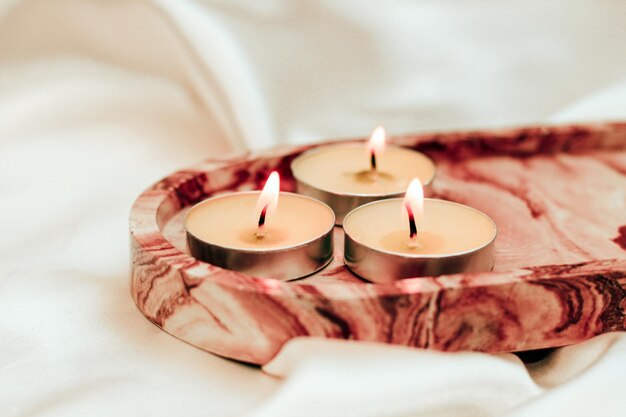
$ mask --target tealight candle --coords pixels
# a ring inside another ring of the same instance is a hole
[[[346,214],[360,205],[387,198],[401,197],[411,179],[415,177],[419,178],[425,186],[428,194],[436,171],[434,162],[422,153],[406,148],[395,146],[385,146],[386,133],[381,126],[373,131],[367,146],[357,142],[342,143],[314,148],[297,157],[292,163],[291,168],[299,193],[308,195],[327,203],[335,212],[337,224],[341,225]]]
[[[405,198],[388,199],[367,204],[355,209],[345,217],[343,225],[345,234],[344,253],[345,262],[349,269],[363,278],[375,282],[390,282],[404,278],[469,272],[490,271],[494,264],[493,246],[497,233],[497,226],[486,214],[465,205],[438,199],[424,199],[421,185],[417,179],[410,183]]]
[[[332,236],[335,218],[332,210],[325,204],[309,197],[280,191],[278,172],[272,172],[262,192],[254,191],[225,194],[204,200],[190,209],[185,220],[188,246],[192,255],[196,258],[227,269],[243,272],[249,275],[284,280],[296,279],[313,273],[324,267],[332,260],[333,252]]]

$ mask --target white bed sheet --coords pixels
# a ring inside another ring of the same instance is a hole
[[[128,210],[135,197],[152,182],[174,170],[209,157],[280,144],[305,142],[322,138],[363,135],[381,122],[394,132],[519,124],[531,122],[626,119],[626,4],[619,1],[372,1],[168,1],[6,0],[0,3],[0,354],[0,416],[242,416],[626,416],[621,390],[626,379],[626,335],[616,332],[561,350],[527,369],[514,355],[448,354],[362,343],[301,339],[291,342],[263,371],[199,351],[160,331],[140,315],[129,297]]]

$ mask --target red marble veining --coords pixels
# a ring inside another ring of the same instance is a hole
[[[626,250],[626,225],[622,226],[618,229],[618,236],[613,239],[614,242],[619,245],[622,249]]]
[[[132,297],[145,316],[164,330],[209,352],[261,365],[272,358],[288,338],[304,335],[376,341],[443,350],[515,351],[546,348],[574,343],[604,332],[626,329],[626,123],[589,125],[540,127],[493,131],[411,135],[394,138],[396,143],[426,152],[438,163],[438,174],[433,188],[437,196],[471,205],[489,214],[498,224],[499,234],[496,244],[496,265],[493,272],[410,279],[383,285],[366,283],[353,275],[342,265],[342,229],[335,230],[336,254],[332,264],[316,275],[292,283],[256,278],[221,269],[196,260],[187,253],[182,222],[187,206],[222,191],[258,189],[272,169],[280,170],[284,190],[294,191],[294,184],[289,167],[291,160],[309,147],[286,148],[227,161],[210,160],[196,168],[175,173],[144,192],[133,205],[130,221],[132,256]]]

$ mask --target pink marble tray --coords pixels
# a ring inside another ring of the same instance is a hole
[[[308,147],[287,148],[227,161],[209,160],[199,166],[174,173],[146,190],[135,202],[130,217],[132,257],[131,295],[144,315],[163,330],[206,351],[259,365],[268,362],[288,339],[305,335],[374,341],[450,351],[471,350],[494,352],[527,350],[572,344],[604,332],[626,329],[626,123],[526,128],[503,130],[411,135],[393,138],[395,143],[421,150],[436,160],[439,171],[434,186],[436,196],[472,205],[495,219],[500,231],[496,244],[496,264],[493,272],[411,279],[384,285],[369,284],[355,277],[342,265],[342,229],[336,229],[336,254],[333,264],[314,276],[288,283],[242,275],[198,261],[187,253],[182,223],[187,207],[211,195],[225,191],[257,189],[272,169],[280,170],[284,190],[294,190],[289,161]]]

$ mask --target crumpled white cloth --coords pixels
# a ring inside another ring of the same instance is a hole
[[[422,416],[565,416],[626,415],[620,391],[625,376],[625,334],[610,334],[561,350],[526,368],[514,355],[449,354],[363,343],[296,339],[262,370],[204,353],[160,331],[140,315],[129,297],[127,214],[131,203],[144,188],[162,176],[203,159],[280,144],[366,134],[378,123],[395,132],[516,124],[531,122],[626,119],[625,5],[618,1],[389,1],[385,2],[182,0],[6,0],[0,4],[0,415],[5,416]]]
[[[248,417],[283,416],[323,416],[370,417],[405,416],[421,417],[526,416],[597,416],[626,411],[619,396],[626,372],[626,337],[619,333],[610,333],[580,344],[559,350],[541,361],[533,363],[528,370],[519,358],[511,354],[491,355],[476,353],[449,353],[427,352],[402,347],[377,344],[300,338],[289,342],[275,359],[264,367],[266,372],[284,379],[283,385],[263,404],[247,415]]]

